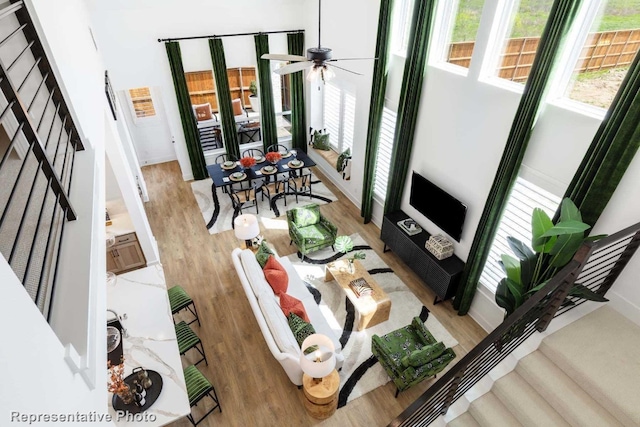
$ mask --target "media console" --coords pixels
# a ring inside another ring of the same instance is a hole
[[[453,297],[456,291],[460,277],[465,263],[454,255],[443,260],[439,260],[425,249],[425,243],[431,235],[424,230],[417,234],[410,236],[397,225],[398,221],[411,218],[402,211],[395,211],[384,216],[381,232],[381,238],[385,244],[384,252],[391,250],[422,279],[424,283],[436,293],[435,304]]]

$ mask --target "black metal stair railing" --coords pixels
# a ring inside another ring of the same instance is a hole
[[[552,319],[582,304],[584,300],[568,295],[574,284],[579,283],[600,294],[605,295],[627,264],[640,245],[640,222],[619,232],[595,242],[584,243],[572,261],[559,272],[539,291],[531,297],[509,317],[450,369],[394,420],[388,425],[393,427],[408,426],[427,426],[448,411],[449,407],[517,348],[523,342],[537,331],[545,331]]]
[[[48,316],[54,292],[66,222],[77,219],[70,200],[70,192],[77,151],[83,150],[83,146],[33,23],[22,1],[14,1],[0,10],[0,116],[0,251],[41,311]]]

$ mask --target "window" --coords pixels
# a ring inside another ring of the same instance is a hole
[[[277,68],[282,66],[286,63],[275,61],[270,61],[270,65],[272,70],[271,78],[274,103],[274,107],[278,140],[281,141],[291,139],[291,122],[290,99],[290,75],[279,75],[274,72]]]
[[[507,242],[507,237],[512,236],[531,246],[532,235],[531,230],[531,216],[534,208],[538,207],[544,210],[549,216],[553,216],[561,201],[559,197],[519,177],[513,189],[490,250],[488,258],[481,275],[480,281],[494,293],[500,280],[506,276],[499,263],[502,254],[513,254]]]
[[[469,68],[473,52],[483,6],[484,0],[460,0],[458,4],[458,8],[452,28],[452,32],[449,45],[444,53],[446,62],[466,68]]]
[[[143,118],[155,116],[156,114],[150,90],[148,87],[141,87],[143,88],[130,89],[129,92],[133,106],[135,112],[136,118]]]
[[[626,0],[603,0],[580,52],[569,84],[564,95],[567,98],[603,108],[609,107],[624,77],[640,46],[640,3]]]
[[[340,153],[348,148],[353,148],[353,141],[356,103],[355,92],[350,88],[346,88],[344,82],[342,85],[332,82],[327,82],[324,86],[324,127],[330,135],[330,143],[332,150]]]
[[[395,2],[392,14],[393,16],[392,21],[391,46],[392,51],[405,57],[409,41],[411,26],[413,12],[414,0],[400,0]]]
[[[376,171],[374,181],[374,196],[383,201],[385,201],[391,161],[392,152],[396,123],[397,117],[397,113],[385,107],[383,109],[381,128],[376,164]]]
[[[526,82],[532,66],[538,44],[553,4],[553,0],[520,0],[518,8],[511,21],[511,27],[503,46],[502,52],[498,61],[496,73],[499,77],[523,84]]]

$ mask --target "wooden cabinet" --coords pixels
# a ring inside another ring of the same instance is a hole
[[[117,274],[136,269],[141,268],[146,266],[146,260],[140,246],[135,233],[131,233],[117,236],[114,245],[107,249],[106,255],[107,257],[107,270]]]
[[[454,255],[439,261],[435,256],[425,249],[425,244],[431,235],[424,230],[416,235],[410,236],[401,229],[396,223],[410,217],[402,211],[397,211],[384,215],[381,233],[381,238],[385,244],[384,251],[390,249],[422,279],[424,283],[437,294],[434,303],[451,298],[455,294],[462,271],[465,263]]]
[[[218,107],[216,95],[216,89],[212,71],[206,69],[205,71],[187,72],[185,75],[186,82],[192,105],[210,103],[213,112],[218,112]],[[240,98],[245,109],[250,108],[249,94],[250,96],[249,88],[251,81],[257,81],[256,67],[238,67],[227,69],[227,74],[231,96],[231,99]]]

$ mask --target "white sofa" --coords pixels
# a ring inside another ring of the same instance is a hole
[[[260,266],[251,250],[243,250],[236,248],[232,253],[233,262],[245,292],[265,340],[273,356],[282,366],[292,383],[301,386],[303,373],[300,367],[300,348],[288,325],[287,319],[279,305],[279,300],[266,280]],[[307,289],[288,259],[275,256],[287,271],[289,279],[287,294],[301,300],[311,323],[317,333],[325,335],[332,339],[335,345],[336,369],[341,369],[345,357],[341,353],[342,348],[340,342],[322,314],[312,295]]]

